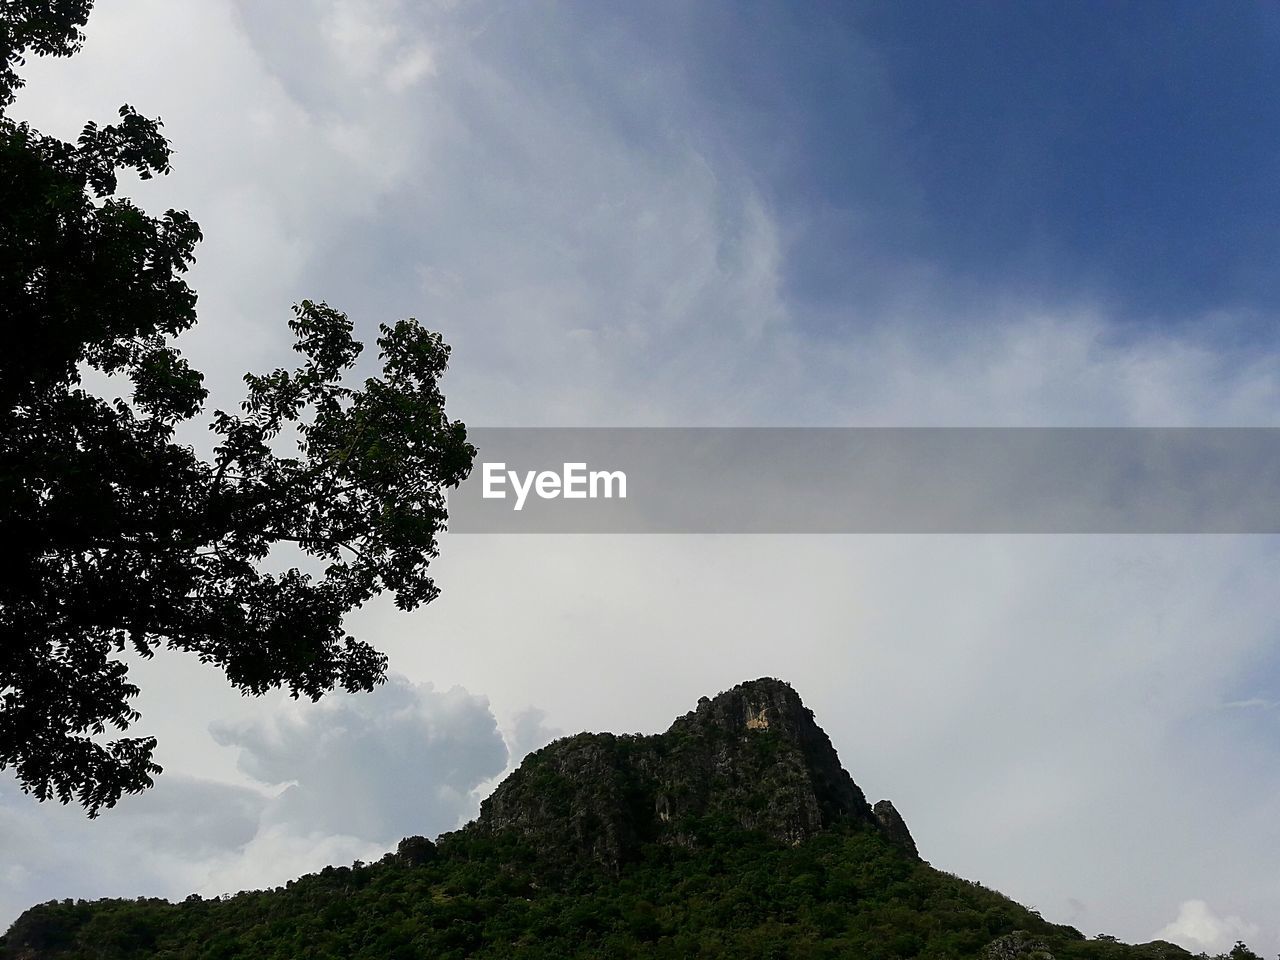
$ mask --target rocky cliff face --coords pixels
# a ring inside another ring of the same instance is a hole
[[[913,839],[905,822],[890,800],[881,800],[874,805],[873,812],[882,831],[909,852],[913,857],[918,857],[918,852]]]
[[[479,820],[467,829],[490,834],[510,831],[568,859],[588,858],[613,871],[632,858],[642,843],[656,842],[695,847],[719,829],[754,830],[784,843],[797,843],[839,820],[861,821],[885,834],[915,858],[916,848],[902,818],[887,800],[873,808],[841,764],[829,739],[789,684],[767,678],[741,684],[713,699],[703,698],[695,710],[677,719],[665,733],[653,736],[580,735],[560,740],[530,756],[483,804]]]

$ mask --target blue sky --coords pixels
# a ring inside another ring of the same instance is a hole
[[[1280,286],[1280,193],[1271,187],[1280,173],[1280,111],[1271,93],[1280,86],[1280,11],[1263,4],[972,3],[656,4],[570,4],[491,11],[465,6],[454,15],[476,31],[475,48],[508,60],[511,70],[643,154],[686,145],[708,158],[719,174],[745,178],[777,221],[782,245],[781,290],[806,332],[840,338],[850,327],[903,322],[894,309],[907,285],[977,315],[994,296],[1047,305],[1067,302],[1105,309],[1117,335],[1164,328],[1234,344],[1270,343]],[[368,255],[383,257],[397,241],[383,215],[368,222]],[[260,41],[277,51],[297,36],[275,23],[276,35]],[[245,9],[248,22],[270,23],[271,12]],[[317,104],[333,92],[303,94]]]
[[[450,414],[475,425],[1280,426],[1276,200],[1278,12],[1261,4],[498,3],[493,0],[117,0],[94,11],[84,52],[67,61],[33,63],[15,113],[66,139],[126,102],[163,119],[176,148],[173,175],[130,189],[148,209],[189,208],[205,232],[192,276],[202,320],[183,342],[219,407],[239,402],[243,374],[289,363],[288,304],[307,296],[346,309],[367,342],[381,323],[412,314],[443,334],[454,350],[446,385]],[[1219,950],[1243,935],[1266,956],[1280,951],[1280,888],[1271,854],[1280,845],[1275,583],[1280,554],[1273,537],[471,538],[449,535],[436,565],[442,598],[412,615],[375,601],[350,626],[386,650],[400,681],[378,694],[311,707],[240,698],[203,667],[165,656],[139,665],[141,733],[157,732],[166,773],[155,793],[93,824],[0,787],[0,925],[40,897],[210,894],[282,881],[328,863],[373,858],[408,833],[438,833],[468,816],[503,767],[560,730],[658,731],[702,697],[763,674],[792,681],[869,797],[892,797],[928,858],[1086,930]],[[330,748],[362,775],[338,790],[314,760]],[[422,805],[397,803],[405,756],[415,759]],[[212,811],[184,834],[186,810]],[[395,750],[363,751],[366,736]]]
[[[1179,3],[914,3],[737,4],[572,5],[565,15],[592,21],[587,46],[601,51],[601,70],[615,46],[648,45],[693,100],[672,109],[693,112],[709,147],[735,155],[791,230],[786,267],[786,293],[801,303],[830,307],[877,298],[877,261],[927,260],[957,296],[1003,287],[1030,296],[1090,298],[1114,306],[1126,321],[1156,324],[1194,323],[1201,313],[1223,308],[1263,314],[1276,308],[1280,113],[1273,94],[1280,82],[1280,12],[1270,5]]]

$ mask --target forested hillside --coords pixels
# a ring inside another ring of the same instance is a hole
[[[0,957],[10,960],[44,958],[247,958],[611,958],[993,958],[1137,960],[1191,956],[1168,942],[1131,946],[1057,925],[994,891],[935,869],[919,857],[905,822],[887,801],[872,806],[841,765],[830,742],[789,685],[760,679],[707,700],[656,737],[583,734],[558,741],[532,755],[485,802],[477,821],[436,841],[409,837],[378,863],[331,867],[278,888],[216,899],[56,902],[29,909],[0,942]],[[1241,946],[1233,955],[1239,960],[1254,956]]]

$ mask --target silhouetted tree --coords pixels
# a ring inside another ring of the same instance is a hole
[[[183,280],[201,231],[184,211],[151,217],[116,193],[118,171],[133,170],[143,179],[169,171],[170,150],[158,124],[125,105],[112,125],[87,124],[74,145],[43,135],[4,114],[21,82],[14,71],[26,53],[65,56],[79,48],[92,0],[6,0],[0,4],[0,304],[7,336],[0,364],[0,767],[11,768],[35,797],[80,801],[90,814],[152,784],[154,739],[118,737],[139,716],[129,703],[138,691],[119,656],[128,648],[148,657],[160,646],[189,652],[222,668],[233,685],[255,695],[279,686],[314,699],[334,687],[367,691],[382,680],[386,658],[342,629],[346,612],[387,590],[404,610],[432,600],[437,592],[428,571],[446,515],[443,490],[466,477],[474,455],[462,423],[448,419],[438,384],[449,354],[441,338],[410,319],[380,330],[381,373],[354,385],[346,379],[362,350],[345,315],[323,303],[301,302],[290,321],[301,366],[246,378],[249,394],[239,414],[215,413],[216,449],[208,460],[174,439],[176,426],[200,413],[206,394],[201,375],[180,356],[171,339],[196,323],[195,294]],[[260,562],[286,542],[314,560],[318,572],[263,573]],[[131,399],[109,401],[84,388],[81,375],[89,368],[128,384]]]

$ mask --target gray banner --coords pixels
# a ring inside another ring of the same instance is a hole
[[[469,433],[479,451],[471,478],[449,496],[450,531],[459,533],[1280,533],[1280,428],[473,428]]]

